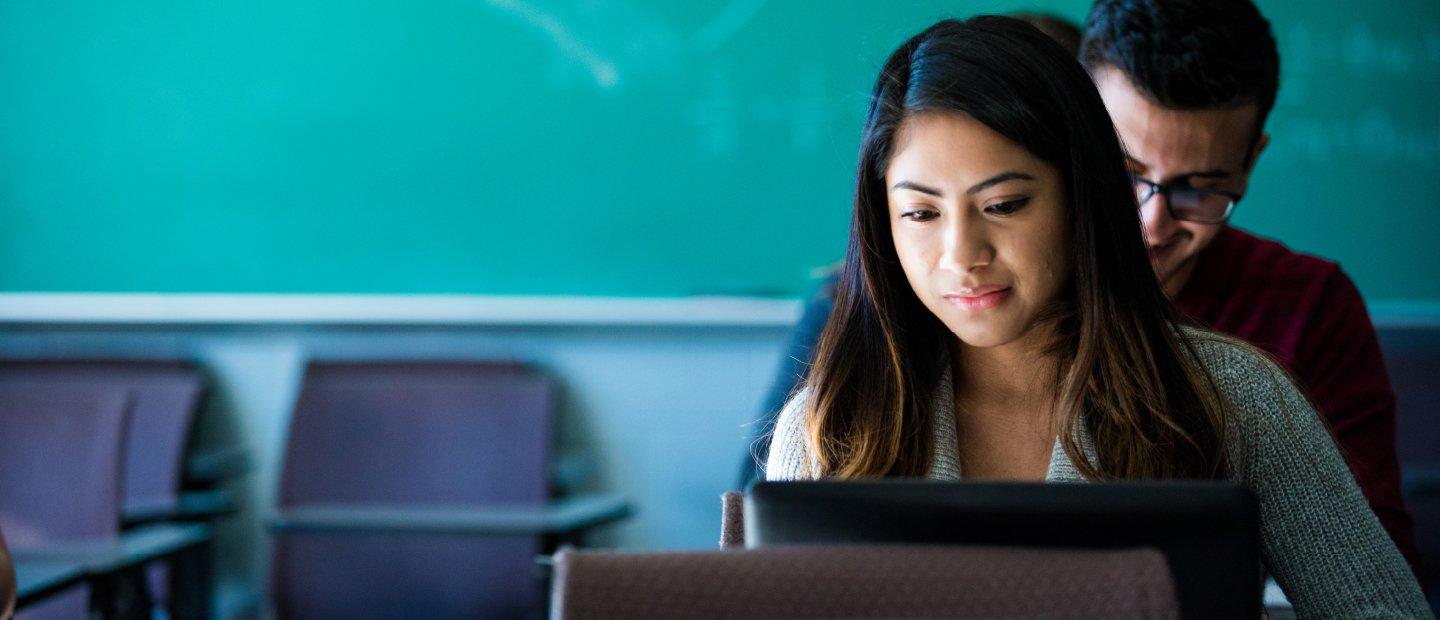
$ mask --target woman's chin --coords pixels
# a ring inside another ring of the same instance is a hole
[[[1020,336],[1019,329],[1010,329],[1008,325],[996,325],[989,322],[978,324],[972,321],[968,321],[962,325],[949,324],[951,331],[964,344],[972,347],[985,348],[1000,346],[1014,341]]]

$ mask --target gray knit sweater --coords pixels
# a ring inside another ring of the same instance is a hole
[[[1231,406],[1226,445],[1233,480],[1248,485],[1260,498],[1262,561],[1302,618],[1433,618],[1407,564],[1373,514],[1328,433],[1305,398],[1278,367],[1250,347],[1218,335],[1187,328],[1186,333]],[[802,390],[782,409],[774,433],[765,475],[771,480],[816,478],[819,466],[807,449],[804,414],[808,391]],[[950,373],[946,371],[932,401],[936,442],[930,479],[949,481],[961,480]],[[1046,477],[1046,482],[1086,482],[1056,441]],[[1075,438],[1089,459],[1095,459],[1093,442],[1082,425]]]

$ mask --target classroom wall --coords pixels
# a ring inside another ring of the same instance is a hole
[[[422,318],[444,303],[409,305],[407,294],[668,297],[717,294],[789,299],[805,295],[843,249],[860,124],[874,72],[894,45],[938,17],[1038,8],[1080,20],[1090,3],[1083,0],[916,0],[897,7],[864,0],[441,0],[67,1],[0,1],[0,356],[186,356],[213,370],[217,389],[201,434],[211,440],[237,440],[253,450],[257,469],[236,488],[247,498],[244,511],[221,531],[222,577],[252,589],[264,587],[268,554],[263,524],[272,505],[288,417],[307,358],[520,359],[552,373],[563,385],[561,450],[591,453],[599,462],[595,489],[623,492],[638,502],[639,514],[597,541],[627,548],[710,548],[718,535],[718,494],[733,484],[745,434],[782,354],[787,322],[555,324],[407,322],[347,326],[275,323],[231,299],[214,300],[197,312],[227,314],[223,323],[177,321],[166,298],[112,299],[161,309],[121,318],[87,298],[21,296],[17,293],[376,293]],[[1235,224],[1342,262],[1372,306],[1394,321],[1433,325],[1440,317],[1440,209],[1440,115],[1440,3],[1349,0],[1259,0],[1281,43],[1283,84],[1270,127],[1272,138]]]
[[[42,325],[0,327],[0,357],[66,356],[141,357],[178,356],[196,360],[212,372],[215,390],[198,433],[204,442],[239,442],[251,451],[256,469],[234,487],[243,499],[243,510],[219,529],[220,580],[229,587],[264,592],[270,550],[263,526],[273,507],[287,425],[307,359],[503,359],[529,362],[554,377],[561,386],[559,452],[592,457],[598,468],[591,490],[621,493],[634,500],[638,513],[623,524],[599,531],[593,543],[634,549],[711,548],[719,543],[719,495],[735,486],[748,430],[778,364],[788,329],[784,323],[695,326],[401,327],[356,327],[223,325],[132,328]]]

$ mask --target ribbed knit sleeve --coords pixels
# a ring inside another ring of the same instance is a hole
[[[810,456],[806,446],[805,415],[810,390],[806,388],[798,392],[786,404],[777,418],[772,438],[765,471],[765,479],[770,480],[797,480],[818,478],[818,463]]]
[[[1408,565],[1374,515],[1320,418],[1286,374],[1265,356],[1249,346],[1216,335],[1192,335],[1192,340],[1231,406],[1226,445],[1232,478],[1248,485],[1258,496],[1261,514],[1262,560],[1301,618],[1433,618]]]

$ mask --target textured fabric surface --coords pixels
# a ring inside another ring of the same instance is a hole
[[[727,492],[722,495],[722,515],[720,547],[724,549],[742,548],[745,544],[743,517],[744,495],[738,492]]]
[[[555,618],[730,617],[810,618],[915,617],[988,618],[1177,618],[1173,585],[1163,556],[1155,550],[1095,551],[876,545],[872,546],[803,546],[729,551],[639,554],[567,551],[558,555],[552,614]]]
[[[1227,226],[1199,255],[1194,272],[1173,301],[1176,308],[1205,327],[1240,338],[1268,352],[1299,381],[1345,451],[1350,468],[1377,517],[1412,566],[1419,566],[1412,519],[1402,498],[1396,440],[1397,404],[1376,333],[1358,289],[1335,262],[1291,251],[1280,243]]]
[[[40,387],[62,391],[74,389],[115,389],[127,391],[131,398],[129,425],[125,440],[121,505],[174,502],[178,499],[185,451],[205,388],[205,378],[195,365],[181,360],[63,359],[0,360],[0,386],[10,385]],[[168,567],[160,562],[146,567],[152,598],[163,605],[169,601]]]
[[[542,504],[547,501],[547,476],[554,404],[552,381],[519,365],[476,362],[311,362],[291,421],[277,503],[282,508],[316,505],[356,505],[394,508]],[[278,618],[520,618],[540,593],[532,574],[541,542],[538,536],[478,537],[366,532],[276,532],[271,586]]]
[[[118,536],[121,511],[123,448],[128,427],[132,401],[127,391],[115,386],[57,389],[53,386],[0,385],[0,526],[12,551],[65,539],[109,539]]]
[[[204,375],[192,363],[176,360],[125,360],[38,359],[34,360],[0,360],[0,385],[45,386],[56,390],[83,389],[119,389],[129,391],[132,401],[128,433],[125,441],[122,491],[124,503],[163,502],[173,501],[178,497],[184,453],[205,387]]]
[[[64,539],[115,540],[120,532],[123,447],[133,401],[126,390],[113,386],[70,386],[60,390],[53,385],[0,384],[0,526],[10,547],[16,552]],[[80,585],[18,612],[21,620],[67,620],[84,617],[88,605],[89,587]]]
[[[1325,427],[1303,396],[1280,368],[1249,346],[1210,332],[1185,330],[1230,405],[1226,450],[1231,463],[1230,479],[1248,485],[1260,498],[1262,561],[1303,618],[1433,618],[1408,565],[1371,510]],[[783,410],[776,426],[767,467],[768,480],[817,478],[818,467],[806,445],[803,413],[808,392],[802,390]],[[932,403],[936,434],[934,463],[929,479],[961,480],[949,372],[944,372]],[[1046,479],[1050,482],[1085,482],[1056,441]],[[1075,433],[1086,455],[1093,459],[1094,445],[1082,425]]]

